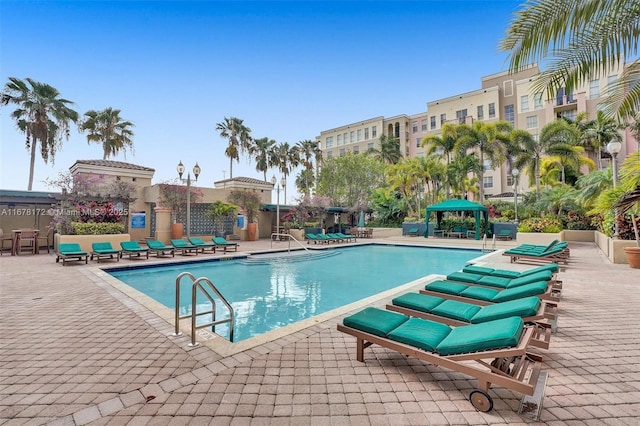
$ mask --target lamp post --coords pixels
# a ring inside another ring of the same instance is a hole
[[[274,175],[271,180],[272,185],[276,186],[277,193],[276,218],[277,222],[276,229],[276,233],[280,233],[280,216],[279,195],[281,188],[281,184],[283,189],[284,188],[286,184],[286,179],[283,177],[280,182],[278,182],[275,176],[276,175]],[[279,240],[279,237],[276,239]]]
[[[617,186],[618,175],[617,158],[622,146],[620,142],[613,140],[607,144],[607,150],[612,156],[612,172],[613,188],[615,189]],[[614,213],[614,239],[618,239],[619,233],[617,213],[617,209]]]
[[[517,188],[519,171],[517,168],[513,168],[511,172],[512,175],[514,179],[514,203],[515,217],[515,221],[514,219],[515,224],[518,224],[518,199]]]
[[[189,171],[186,179],[187,191],[187,205],[186,230],[187,238],[191,237],[190,236],[190,205],[191,199],[190,195],[191,179]],[[177,171],[179,175],[180,180],[184,182],[186,181],[182,178],[185,168],[181,161],[180,161],[177,167]],[[201,171],[201,169],[197,163],[195,165],[193,168],[193,172],[195,177],[196,182]]]

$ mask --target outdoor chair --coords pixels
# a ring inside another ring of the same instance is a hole
[[[226,239],[222,237],[213,237],[212,240],[214,244],[215,244],[217,248],[223,248],[224,252],[228,252],[226,251],[232,249],[237,252],[238,247],[238,243],[226,241]]]
[[[205,242],[202,238],[198,237],[189,237],[188,239],[191,244],[200,248],[201,248],[203,254],[206,249],[210,249],[212,253],[215,253],[216,248],[216,244],[212,242],[211,243],[207,242]]]
[[[511,240],[512,238],[512,233],[510,229],[501,229],[496,235],[496,239],[501,240]]]
[[[8,241],[9,243],[9,248],[12,253],[13,251],[13,236],[5,236],[4,233],[3,229],[0,228],[0,244],[1,242],[0,249],[0,254],[1,256],[5,248],[5,242]]]
[[[338,232],[339,233],[335,233],[335,235],[347,241],[351,241],[352,239],[355,243],[357,241],[357,237],[354,235],[348,235]]]
[[[391,303],[387,305],[386,309],[409,316],[431,320],[453,326],[481,323],[516,316],[522,318],[525,323],[535,323],[539,326],[538,335],[532,343],[537,347],[548,349],[551,331],[550,325],[546,320],[556,320],[556,306],[541,302],[539,298],[534,296],[521,299],[482,306],[418,293],[407,293],[393,299]]]
[[[498,385],[528,395],[533,395],[536,391],[542,358],[529,352],[535,332],[535,327],[525,327],[522,318],[513,317],[457,327],[419,318],[411,318],[405,315],[376,308],[369,307],[344,319],[336,328],[340,331],[356,337],[356,359],[364,363],[364,349],[374,344],[426,362],[476,378],[478,388],[470,393],[469,400],[478,411],[487,412],[493,408],[493,401],[487,392],[492,384]],[[474,360],[477,364],[468,362]]]
[[[557,280],[553,279],[553,273],[549,269],[531,274],[511,279],[511,278],[498,277],[490,275],[484,275],[465,272],[455,272],[446,276],[447,281],[453,281],[462,282],[468,284],[492,287],[503,289],[508,289],[535,282],[544,281],[552,283],[555,289],[560,291],[562,287],[562,282]]]
[[[339,238],[334,238],[328,235],[319,233],[321,234],[316,234],[316,238],[320,239],[318,240],[329,242],[327,243],[334,242],[339,242],[343,241]]]
[[[88,262],[88,258],[89,256],[87,252],[82,250],[78,243],[59,243],[58,248],[56,259],[57,264],[61,259],[64,267],[67,262],[74,261],[80,261],[84,260],[86,265]]]
[[[94,260],[94,256],[99,264],[101,259],[116,259],[116,261],[119,261],[121,252],[120,250],[114,248],[110,242],[93,242],[92,245],[92,250],[90,254],[90,260]]]
[[[510,256],[510,263],[521,261],[553,263],[562,263],[567,264],[569,256],[565,248],[559,246],[551,249],[542,251],[531,249],[532,250],[512,249],[503,252],[503,256]]]
[[[134,255],[139,259],[144,254],[147,260],[149,257],[149,249],[146,247],[141,247],[137,241],[125,241],[120,243],[122,250],[120,256],[128,255],[131,261]]]
[[[418,236],[419,228],[417,227],[412,227],[414,228],[410,228],[407,232],[407,235],[412,236]]]
[[[197,255],[201,248],[191,244],[182,239],[171,239],[170,241],[173,246],[175,250],[179,251],[182,256],[186,255],[193,254]]]
[[[165,256],[170,254],[173,257],[175,257],[175,248],[172,246],[168,246],[158,240],[147,240],[147,244],[150,253],[155,253],[157,257]]]
[[[320,239],[316,234],[310,233],[306,233],[305,236],[306,239],[308,244],[312,241],[316,244],[319,242],[328,244],[329,242],[328,240]]]
[[[517,278],[533,274],[542,271],[551,271],[555,275],[559,270],[558,263],[550,263],[522,271],[517,271],[501,269],[496,269],[473,265],[465,266],[462,270],[462,272],[508,278]]]
[[[420,293],[427,294],[438,297],[481,305],[485,305],[519,299],[532,296],[536,296],[543,300],[556,303],[561,299],[558,291],[554,289],[552,284],[545,281],[540,281],[507,289],[499,289],[473,285],[450,281],[436,280],[426,285]]]

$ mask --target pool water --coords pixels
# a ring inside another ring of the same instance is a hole
[[[189,271],[197,278],[204,276],[209,278],[234,308],[236,317],[234,342],[238,342],[320,314],[396,287],[430,274],[447,274],[462,268],[468,260],[478,257],[480,251],[472,250],[412,247],[374,244],[332,249],[338,251],[338,255],[308,260],[287,261],[280,258],[272,258],[268,261],[248,264],[240,259],[224,261],[199,262],[107,271],[116,278],[171,309],[175,309],[175,279],[181,272]],[[181,283],[180,315],[190,313],[191,280],[185,277]],[[198,311],[210,310],[205,297],[198,297]],[[228,317],[225,306],[217,303],[218,319]],[[215,328],[217,333],[226,337],[228,333],[226,326],[220,325]],[[211,317],[203,316],[201,320],[206,323]]]

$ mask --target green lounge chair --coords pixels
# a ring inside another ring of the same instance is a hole
[[[338,238],[329,237],[331,236],[324,234],[319,233],[321,234],[316,234],[316,238],[321,241],[326,241],[327,243],[334,242],[339,242],[342,240]]]
[[[96,242],[92,244],[92,250],[90,254],[90,260],[94,260],[94,255],[99,264],[101,259],[116,259],[118,262],[120,258],[120,250],[115,249],[110,242]]]
[[[354,240],[352,241],[357,242],[357,237],[353,235],[347,235],[339,232],[334,234],[347,241]]]
[[[535,332],[534,327],[525,327],[522,318],[513,317],[457,327],[419,318],[413,318],[397,313],[370,307],[345,318],[336,328],[340,331],[356,337],[356,359],[364,363],[364,349],[375,344],[402,354],[476,378],[478,383],[478,389],[472,391],[468,399],[477,410],[488,412],[493,408],[493,401],[487,392],[492,384],[530,395],[535,393],[541,366],[542,358],[528,352]],[[486,369],[489,364],[494,369]]]
[[[418,234],[418,227],[412,227],[414,228],[410,228],[407,232],[407,235],[412,236],[417,236]]]
[[[513,279],[488,275],[473,274],[466,272],[457,272],[447,275],[446,279],[449,281],[456,281],[471,284],[481,285],[506,289],[511,288],[539,281],[552,281],[553,273],[549,269]],[[554,284],[558,283],[554,279]],[[559,288],[557,284],[555,288]]]
[[[553,284],[543,281],[523,285],[507,289],[501,289],[470,285],[457,282],[437,280],[426,285],[420,292],[424,294],[481,305],[485,305],[519,299],[532,296],[536,296],[543,300],[551,302],[558,302],[560,298],[558,290],[554,289]]]
[[[319,237],[315,234],[311,233],[306,233],[305,236],[306,239],[308,244],[312,241],[316,244],[319,242],[328,244],[329,242],[328,240],[317,238]]]
[[[533,274],[542,271],[549,271],[553,274],[558,273],[559,268],[557,263],[549,263],[523,271],[517,271],[501,269],[495,269],[487,267],[472,265],[465,266],[461,271],[464,272],[483,275],[487,275],[506,278],[517,278]]]
[[[182,239],[171,239],[170,241],[173,246],[175,250],[179,251],[182,256],[186,255],[193,254],[197,255],[201,248],[191,244]]]
[[[175,251],[174,247],[165,245],[165,244],[158,240],[147,240],[147,244],[149,248],[149,253],[155,253],[157,257],[165,256],[170,254],[173,257],[175,257]]]
[[[232,249],[237,252],[238,246],[238,244],[234,242],[230,242],[225,239],[226,238],[220,237],[213,237],[212,240],[216,247],[220,248],[222,247],[225,253],[228,250]]]
[[[149,249],[146,247],[141,247],[137,241],[126,241],[120,243],[122,249],[121,256],[128,255],[130,261],[134,255],[139,259],[144,254],[147,260],[149,257]]]
[[[347,238],[341,237],[336,233],[330,233],[326,234],[327,237],[334,240],[334,241],[339,242],[347,241]]]
[[[60,243],[58,246],[58,250],[56,253],[56,264],[62,259],[63,266],[65,266],[67,262],[74,261],[80,261],[84,260],[87,265],[89,256],[87,252],[82,250],[78,243]]]
[[[201,248],[203,254],[206,249],[210,249],[214,254],[216,249],[216,244],[212,242],[212,243],[205,242],[202,238],[196,237],[189,237],[188,239],[191,244],[200,248]]]
[[[512,238],[512,233],[510,229],[501,229],[496,235],[496,239],[501,240],[511,240]]]
[[[555,247],[546,251],[534,250],[519,250],[513,249],[503,252],[503,256],[509,256],[511,264],[518,261],[529,261],[551,263],[562,263],[567,264],[569,256],[564,247]]]
[[[539,336],[535,339],[534,345],[548,350],[550,337],[550,324],[543,321],[556,319],[555,307],[545,303],[535,296],[483,306],[417,293],[408,293],[393,299],[391,304],[386,305],[386,309],[413,317],[427,319],[443,323],[452,326],[457,326],[480,323],[514,316],[521,317],[525,323],[538,323],[540,330]]]

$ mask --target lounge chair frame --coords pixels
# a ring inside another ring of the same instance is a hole
[[[61,259],[64,267],[67,262],[76,261],[80,261],[84,260],[87,265],[89,258],[89,253],[83,251],[77,252],[69,252],[69,254],[65,254],[65,253],[58,250],[56,253],[56,263],[58,263]]]
[[[474,407],[480,411],[486,412],[491,410],[493,406],[492,399],[487,393],[492,384],[498,385],[526,395],[533,395],[537,384],[542,362],[542,357],[526,351],[535,335],[535,327],[526,327],[517,346],[503,349],[443,356],[402,343],[339,324],[337,330],[356,337],[356,359],[364,363],[364,349],[374,344],[429,363],[477,378],[479,391],[471,391],[470,401]],[[464,363],[460,361],[474,361],[479,365]],[[494,358],[491,362],[485,361]]]
[[[211,239],[217,248],[223,248],[223,252],[226,253],[228,249],[233,249],[236,253],[238,249],[238,243],[225,241],[224,243],[215,237]],[[224,237],[220,237],[218,238],[222,238]]]
[[[419,293],[439,297],[446,299],[455,300],[463,302],[476,304],[481,306],[494,304],[494,302],[466,297],[453,294],[443,293],[433,291],[425,289],[420,289]],[[558,303],[560,300],[560,295],[557,290],[554,290],[552,285],[549,284],[546,292],[537,296],[544,302],[551,303]],[[465,285],[468,283],[464,283]]]
[[[94,255],[99,264],[101,259],[114,259],[119,263],[121,253],[120,250],[113,248],[109,242],[110,249],[105,248],[103,249],[96,249],[94,245],[94,247],[90,254],[90,260],[94,260]]]
[[[121,247],[122,249],[120,255],[121,258],[128,254],[129,260],[133,260],[132,259],[134,255],[138,258],[142,258],[143,253],[148,260],[149,256],[149,249],[146,247],[140,247],[138,244],[138,248],[134,248],[126,249],[121,241]],[[131,243],[136,241],[127,241],[123,243]]]

